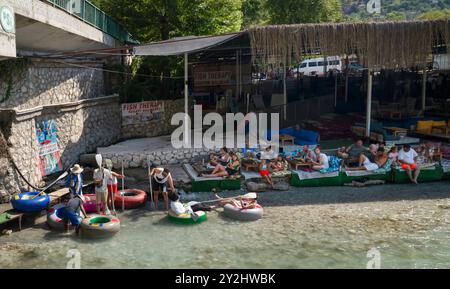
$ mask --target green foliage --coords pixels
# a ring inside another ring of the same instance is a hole
[[[441,10],[432,10],[421,14],[417,16],[417,19],[424,20],[430,20],[445,19],[450,18],[450,9],[445,9]]]
[[[268,11],[265,6],[266,0],[244,0],[242,4],[242,10],[243,16],[242,29],[246,29],[254,25],[263,25],[269,22],[269,18]]]
[[[20,57],[22,58],[17,58],[0,61],[0,82],[5,82],[7,85],[4,95],[0,95],[0,103],[8,100],[11,95],[11,91],[14,83],[14,79],[21,77],[31,63],[30,59],[25,57]]]
[[[269,24],[289,24],[306,23],[329,22],[336,22],[342,20],[342,13],[341,2],[338,0],[266,0],[265,7],[269,14]]]

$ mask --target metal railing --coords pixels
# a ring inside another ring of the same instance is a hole
[[[115,38],[124,43],[131,44],[139,44],[139,42],[133,38],[131,34],[125,30],[123,26],[113,19],[100,9],[90,2],[86,0],[40,0],[44,2],[49,2],[53,6],[64,10],[72,15],[89,24],[110,35]]]

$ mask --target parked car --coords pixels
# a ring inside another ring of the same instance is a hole
[[[302,61],[299,67],[293,70],[294,73],[299,73],[305,76],[327,76],[328,72],[335,71],[342,71],[342,62],[340,56],[331,56],[327,57],[326,61],[322,58],[317,58],[309,59]],[[326,65],[326,71],[324,70]]]

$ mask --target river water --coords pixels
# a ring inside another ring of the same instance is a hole
[[[6,236],[0,237],[0,263],[2,268],[66,268],[68,250],[75,249],[80,252],[81,268],[366,268],[368,262],[374,261],[373,255],[367,256],[370,249],[378,255],[380,268],[450,268],[450,203],[449,182],[435,185],[380,187],[356,189],[352,188],[321,188],[262,193],[259,201],[264,207],[264,218],[255,222],[239,222],[228,219],[219,212],[209,212],[207,221],[198,225],[179,225],[169,222],[163,212],[140,209],[118,214],[122,224],[121,231],[112,238],[101,241],[85,240],[51,231],[42,225]],[[190,199],[211,199],[211,194],[189,195]],[[223,195],[234,195],[235,191]],[[341,197],[332,199],[337,194]]]

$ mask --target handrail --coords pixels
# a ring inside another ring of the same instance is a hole
[[[61,9],[67,12],[85,22],[95,27],[103,32],[112,36],[125,44],[139,44],[139,41],[135,40],[130,33],[126,31],[124,27],[93,4],[87,0],[40,0],[44,2],[47,2],[54,7]]]

